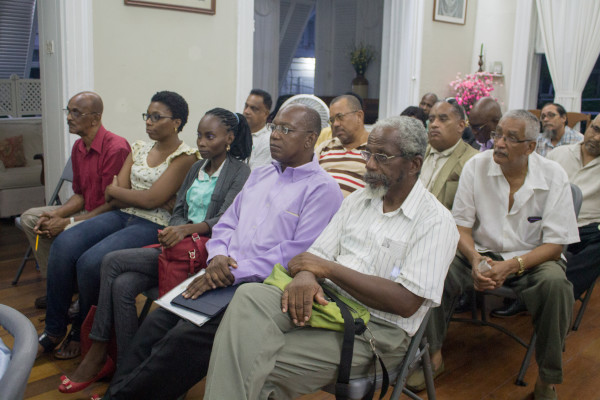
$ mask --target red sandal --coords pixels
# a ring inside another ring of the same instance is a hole
[[[88,381],[84,382],[74,382],[69,379],[66,375],[61,376],[62,383],[59,385],[58,390],[62,393],[74,393],[82,390],[86,388],[95,382],[105,377],[110,376],[115,372],[116,367],[112,359],[113,358],[108,357],[106,362],[102,369],[95,377]]]

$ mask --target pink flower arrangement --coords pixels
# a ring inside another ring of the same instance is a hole
[[[493,83],[493,79],[489,75],[478,73],[467,75],[463,78],[460,77],[461,73],[458,73],[457,78],[449,84],[454,90],[456,92],[455,97],[458,103],[464,107],[467,113],[469,112],[475,102],[480,98],[490,96],[490,93],[494,90]]]

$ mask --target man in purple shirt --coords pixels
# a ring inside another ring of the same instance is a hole
[[[317,112],[303,105],[293,104],[281,110],[268,127],[271,133],[270,148],[274,161],[272,165],[256,168],[232,204],[213,228],[212,239],[207,242],[209,264],[205,273],[193,280],[184,293],[185,297],[196,298],[205,292],[216,288],[247,282],[262,282],[271,272],[274,265],[280,263],[286,267],[291,258],[307,250],[329,222],[341,204],[343,197],[335,180],[321,168],[313,151],[320,129],[320,118]],[[147,318],[136,334],[104,398],[109,399],[153,398],[178,398],[206,375],[214,337],[222,317],[222,312],[200,327],[163,309],[158,309]]]

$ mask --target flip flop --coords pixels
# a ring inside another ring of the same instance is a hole
[[[79,343],[80,341],[79,334],[71,330],[63,342],[60,349],[54,352],[54,358],[64,360],[73,359],[79,357],[81,353],[81,345],[76,352],[66,356],[61,353],[71,342],[75,342]]]

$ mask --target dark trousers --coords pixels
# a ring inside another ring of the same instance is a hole
[[[215,335],[224,312],[216,316],[201,327],[182,319],[176,315],[160,308],[150,314],[139,328],[124,356],[122,363],[118,368],[104,399],[176,399],[190,389],[198,382],[206,376]]]
[[[588,225],[580,227],[579,230],[580,242],[568,246],[567,253],[567,267],[566,274],[567,278],[573,285],[574,296],[577,300],[600,275],[600,232],[598,223],[593,223]]]

